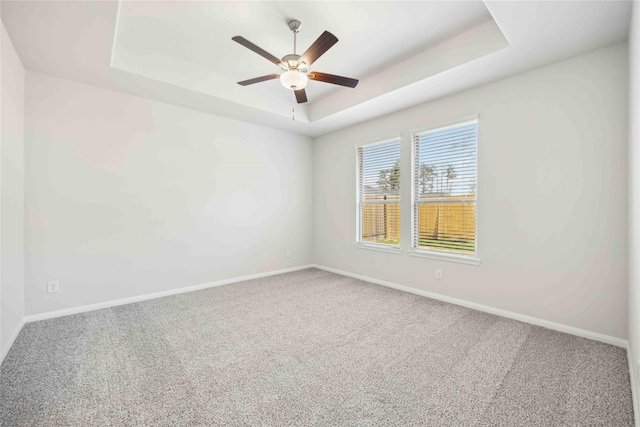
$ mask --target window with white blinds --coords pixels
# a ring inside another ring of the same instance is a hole
[[[400,241],[400,138],[357,147],[357,174],[358,178],[357,201],[357,243],[383,245],[387,247],[399,247]]]
[[[412,134],[413,164],[412,249],[468,256],[476,256],[477,249],[477,119],[453,125]]]

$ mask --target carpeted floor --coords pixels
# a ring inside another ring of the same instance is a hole
[[[25,325],[0,370],[1,412],[3,426],[139,426],[292,425],[343,426],[633,426],[633,415],[627,360],[623,349],[317,270],[312,269]]]

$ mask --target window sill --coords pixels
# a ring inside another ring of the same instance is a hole
[[[448,261],[472,265],[480,265],[481,261],[479,257],[473,256],[461,255],[449,253],[443,253],[431,251],[411,249],[407,252],[412,256],[420,257],[444,261]]]
[[[373,244],[353,243],[356,248],[376,251],[389,253],[396,254],[400,255],[402,253],[402,249],[400,247],[392,246],[386,246]]]

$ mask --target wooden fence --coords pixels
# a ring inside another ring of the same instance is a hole
[[[429,240],[471,242],[475,242],[476,226],[476,208],[475,203],[467,202],[452,202],[457,199],[469,199],[470,195],[464,196],[451,196],[443,197],[443,203],[418,204],[418,229],[420,240]],[[400,236],[400,204],[371,204],[363,206],[362,228],[364,241],[395,243],[399,242]]]
[[[400,236],[400,204],[374,204],[372,205],[363,205],[363,211],[362,224],[363,240],[369,242],[378,242],[383,241],[389,243],[395,243],[399,242]]]

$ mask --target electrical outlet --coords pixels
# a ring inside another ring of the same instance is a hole
[[[442,270],[440,269],[436,269],[435,272],[435,278],[438,279],[442,279]]]
[[[47,285],[47,289],[48,293],[54,293],[59,292],[59,281],[57,280],[53,281],[49,281]]]
[[[287,258],[291,258],[292,255],[291,250],[287,250],[286,252],[286,256]]]

